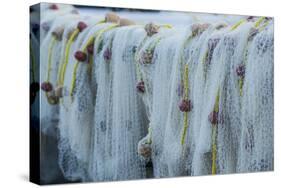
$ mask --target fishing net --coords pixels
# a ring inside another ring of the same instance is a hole
[[[147,119],[142,102],[137,92],[135,87],[137,79],[136,79],[134,59],[134,46],[139,44],[144,36],[142,30],[135,26],[118,28],[105,34],[100,42],[96,44],[96,62],[97,66],[96,70],[97,82],[97,94],[95,110],[95,122],[94,126],[95,132],[93,149],[92,172],[92,177],[94,181],[111,180],[118,180],[144,178],[145,174],[144,161],[143,162],[136,152],[138,142],[144,135],[147,128]]]
[[[62,35],[63,29],[68,22],[62,18],[55,21],[50,31],[42,43],[40,47],[40,72],[41,88],[44,82],[51,84],[52,89],[53,90],[47,93],[40,89],[40,104],[43,106],[40,109],[40,129],[41,133],[40,142],[41,146],[40,155],[40,166],[42,170],[40,171],[41,181],[44,182],[54,181],[58,179],[62,176],[57,164],[58,159],[57,157],[58,153],[57,146],[57,127],[59,119],[59,106],[57,103],[58,101],[55,96],[55,89],[59,66],[61,54],[60,54],[62,47],[62,41],[55,37],[54,32],[57,32],[59,28]]]
[[[237,23],[237,19],[193,19],[186,25],[173,26],[150,23],[140,25],[112,14],[107,14],[106,19],[75,14],[73,7],[52,7],[46,6],[41,7],[44,12],[41,25],[40,70],[42,83],[40,92],[41,118],[42,169],[56,169],[52,173],[72,181],[104,181],[137,179],[151,177],[170,177],[190,175],[223,174],[227,173],[264,171],[273,170],[273,20],[262,17],[244,18]],[[37,46],[38,37],[34,32],[31,36],[31,46]],[[33,102],[39,103],[38,96]],[[30,77],[35,81],[40,78]],[[49,177],[45,174],[46,182]],[[53,146],[57,150],[50,150]],[[53,10],[59,8],[58,12]],[[43,161],[54,161],[49,163]],[[42,175],[47,171],[42,171]]]
[[[75,42],[71,46],[67,64],[65,69],[64,88],[66,95],[63,99],[62,104],[60,120],[60,141],[59,145],[60,153],[59,163],[65,175],[70,179],[81,179],[84,181],[89,180],[88,174],[89,158],[91,155],[90,144],[93,130],[93,117],[95,102],[95,92],[96,86],[92,79],[91,70],[94,68],[93,63],[93,56],[89,54],[85,62],[79,62],[74,56],[75,52],[80,49],[81,50],[86,46],[89,40],[95,37],[99,31],[108,25],[104,24],[95,25],[86,29],[81,33],[79,33]]]
[[[273,150],[273,95],[273,53],[274,49],[273,42],[273,27],[271,25],[261,32],[254,38],[252,43],[249,47],[249,53],[247,57],[245,81],[243,88],[243,97],[241,107],[242,108],[241,119],[242,124],[241,131],[241,142],[239,146],[239,153],[237,170],[238,172],[263,171],[273,170],[273,159],[274,155]]]

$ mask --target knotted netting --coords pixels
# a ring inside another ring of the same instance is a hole
[[[48,92],[43,92],[43,90],[40,90],[40,105],[42,105],[42,108],[40,108],[40,125],[41,133],[40,142],[41,146],[40,155],[40,168],[42,169],[40,173],[42,183],[56,180],[61,178],[62,174],[58,167],[58,152],[57,148],[58,144],[57,134],[59,118],[59,100],[56,96],[56,84],[58,76],[60,60],[61,58],[61,51],[63,46],[62,37],[65,28],[67,24],[71,21],[69,16],[64,16],[54,21],[54,22],[49,32],[45,38],[40,46],[40,72],[41,88],[51,90]],[[44,88],[43,85],[46,85],[50,88]]]
[[[63,18],[57,20],[52,26],[51,30],[43,41],[40,47],[40,79],[43,82],[48,82],[55,86],[57,79],[58,74],[61,55],[62,42],[55,37],[53,33],[59,30],[60,34],[62,34],[65,26],[68,23]],[[41,130],[46,133],[49,128],[53,129],[56,125],[58,120],[59,110],[59,105],[49,105],[54,101],[50,101],[45,92],[41,90],[40,93],[41,99],[41,103],[42,107],[40,112],[42,125]]]
[[[106,33],[100,42],[96,44],[96,62],[97,66],[96,70],[97,84],[97,95],[95,111],[95,131],[93,150],[92,173],[93,181],[129,179],[144,178],[145,174],[144,161],[137,155],[137,144],[144,134],[147,128],[147,123],[146,116],[142,102],[136,91],[135,86],[137,80],[136,77],[134,59],[134,47],[139,44],[144,36],[143,31],[138,27],[133,26],[121,28]]]
[[[153,61],[155,67],[154,74],[152,78],[153,92],[152,99],[153,103],[152,104],[151,121],[150,125],[151,125],[152,155],[153,167],[155,176],[158,177],[168,176],[167,161],[165,161],[165,157],[169,158],[171,153],[165,149],[168,147],[167,139],[168,139],[167,130],[168,125],[171,125],[167,121],[169,111],[171,104],[170,97],[172,92],[170,92],[172,89],[170,85],[171,83],[173,65],[177,63],[178,58],[177,53],[181,45],[175,45],[174,41],[183,38],[184,31],[179,35],[175,35],[174,31],[168,31],[171,36],[167,35],[160,41],[155,50],[154,55],[155,60]],[[176,147],[172,150],[176,151]],[[175,140],[168,140],[173,142]],[[174,129],[172,134],[175,133]]]
[[[58,164],[65,179],[72,181],[104,181],[137,179],[151,177],[167,177],[261,171],[273,170],[273,20],[263,17],[239,17],[240,21],[222,18],[200,20],[190,19],[188,24],[175,26],[150,23],[144,25],[118,16],[111,13],[102,18],[72,14],[69,7],[63,8],[62,12],[47,11],[42,18],[47,25],[42,36],[43,41],[40,47],[41,55],[40,59],[42,84],[40,93],[42,144],[49,145],[44,134],[52,135],[57,141],[58,159],[54,159]],[[46,150],[42,154],[42,159],[46,159]]]
[[[241,131],[241,142],[239,146],[239,150],[237,170],[238,172],[263,171],[273,170],[273,160],[274,156],[273,149],[273,113],[273,57],[274,48],[273,31],[272,23],[254,38],[252,43],[249,47],[249,51],[247,59],[245,81],[243,88],[243,92],[241,120],[242,124]]]
[[[83,62],[79,62],[74,55],[77,50],[83,50],[85,46],[92,45],[93,47],[93,42],[89,43],[90,40],[94,40],[100,31],[108,26],[108,24],[99,24],[96,21],[94,24],[88,23],[90,26],[77,36],[77,38],[70,49],[70,55],[68,61],[69,61],[65,69],[64,88],[67,96],[63,97],[60,120],[60,141],[59,145],[60,153],[60,165],[67,177],[73,179],[81,179],[85,181],[89,180],[88,174],[89,168],[89,158],[91,155],[91,143],[93,131],[93,117],[95,102],[95,95],[96,85],[92,76],[92,70],[95,68],[93,60],[94,58],[92,54],[87,54],[87,59]]]
[[[241,131],[241,123],[240,119],[241,115],[241,98],[240,93],[239,78],[236,73],[236,68],[240,66],[244,63],[244,52],[247,47],[248,37],[250,29],[252,25],[251,23],[242,25],[237,29],[224,35],[223,39],[221,37],[222,42],[219,47],[223,50],[219,53],[226,54],[220,59],[224,62],[224,76],[221,87],[221,95],[220,100],[219,111],[220,122],[217,129],[217,151],[218,153],[216,161],[217,165],[216,173],[220,173],[222,174],[235,172],[237,164],[237,153],[240,139]],[[214,57],[214,61],[216,60]]]

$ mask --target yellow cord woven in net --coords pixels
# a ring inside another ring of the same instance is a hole
[[[98,39],[102,36],[101,35],[107,31],[108,31],[118,26],[119,25],[115,24],[109,27],[99,31],[98,33],[93,36],[89,38],[85,45],[83,46],[82,51],[82,52],[86,52],[87,46],[92,43],[96,39],[94,38]],[[70,96],[73,97],[73,92],[75,87],[76,81],[76,76],[79,65],[80,64],[79,61],[75,61],[77,62],[75,63],[72,75],[72,78],[70,90]],[[90,67],[93,63],[93,60],[90,60],[89,65]],[[92,59],[93,59],[93,57],[89,58]]]

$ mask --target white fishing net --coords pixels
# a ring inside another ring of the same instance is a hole
[[[122,27],[106,33],[103,37],[101,42],[96,45],[96,58],[97,94],[95,112],[95,132],[93,149],[92,172],[92,177],[94,181],[135,179],[145,177],[145,164],[137,154],[137,145],[139,140],[144,136],[148,123],[144,107],[135,87],[137,82],[135,71],[134,56],[134,46],[139,44],[144,37],[144,32],[137,26],[132,26],[128,27]],[[109,49],[112,53],[110,58],[106,58],[106,53]]]
[[[70,13],[73,7],[60,7],[60,12],[55,12],[46,5],[43,16],[43,22],[47,24],[45,30],[41,23],[42,29],[40,52],[40,82],[50,82],[56,91],[57,87],[62,87],[62,97],[55,98],[48,92],[40,91],[42,144],[45,148],[41,153],[42,161],[47,161],[48,144],[58,148],[57,158],[52,158],[59,166],[64,178],[71,181],[106,181],[136,179],[152,177],[170,177],[190,175],[223,174],[227,173],[264,171],[273,170],[273,21],[264,18],[244,19],[240,21],[216,17],[199,20],[192,18],[187,25],[170,26],[150,23],[146,25],[134,24],[129,19],[110,23],[102,18],[78,15]],[[31,34],[32,45],[36,46],[35,35]],[[77,27],[81,21],[83,29]],[[48,141],[51,136],[54,142]]]
[[[236,73],[237,68],[244,60],[244,54],[245,50],[246,50],[249,32],[253,24],[244,24],[234,31],[226,33],[222,39],[220,40],[224,41],[220,43],[218,47],[222,49],[219,53],[225,54],[221,59],[224,63],[224,77],[220,86],[221,90],[220,105],[219,104],[221,121],[218,127],[217,148],[218,152],[217,163],[217,173],[233,173],[236,171],[237,161],[237,153],[240,140],[241,132],[241,119],[240,121],[241,113],[241,99],[239,85],[239,78]],[[214,62],[216,59],[214,56]]]
[[[62,42],[54,38],[52,32],[59,28],[63,29],[66,23],[67,24],[66,20],[62,19],[58,19],[54,24],[46,37],[42,42],[40,49],[40,78],[41,82],[50,82],[54,88],[57,81],[57,78],[59,66],[61,56],[61,52]],[[59,112],[58,114],[59,106],[57,105],[51,105],[49,102],[45,92],[42,90],[40,90],[41,103],[42,107],[40,110],[41,122],[41,131],[46,133],[50,129],[54,128],[57,125]]]
[[[264,171],[273,170],[273,160],[274,156],[273,149],[273,113],[273,58],[274,49],[273,30],[273,25],[271,25],[261,32],[254,38],[252,43],[249,47],[249,53],[247,58],[245,82],[243,89],[242,109],[241,118],[242,123],[241,132],[241,142],[239,148],[237,172]]]
[[[177,100],[177,104],[179,104],[184,94],[182,90],[182,80],[185,79],[183,74],[185,67],[183,66],[188,66],[188,70],[189,94],[188,98],[191,102],[192,108],[188,115],[188,123],[187,132],[186,136],[183,135],[184,123],[184,114],[177,109],[176,113],[180,113],[180,137],[183,137],[184,141],[184,145],[182,145],[182,149],[183,161],[181,165],[185,167],[180,175],[190,175],[192,172],[194,154],[196,147],[199,142],[198,139],[200,132],[198,131],[201,126],[200,124],[202,111],[204,107],[204,93],[201,87],[203,87],[205,82],[204,77],[204,69],[199,70],[203,65],[202,63],[205,56],[206,44],[208,37],[212,36],[215,29],[211,26],[197,36],[193,37],[187,44],[184,48],[182,56],[183,60],[182,64],[178,68],[178,72],[175,73],[176,81],[173,92],[177,91],[177,96],[179,97]],[[190,35],[184,39],[187,40],[191,36]],[[191,26],[191,30],[195,26]]]
[[[167,131],[169,128],[173,129],[171,133],[175,136],[177,128],[173,127],[174,128],[170,127],[170,122],[167,121],[169,117],[168,117],[171,104],[170,97],[172,92],[171,83],[172,78],[171,71],[177,63],[178,58],[177,53],[181,47],[181,44],[175,45],[174,41],[179,41],[183,39],[184,35],[184,31],[180,34],[176,34],[173,32],[171,36],[165,38],[160,41],[155,50],[154,57],[155,71],[152,77],[153,89],[153,93],[152,100],[153,98],[151,117],[151,123],[152,151],[153,167],[155,176],[158,177],[168,176],[167,167],[169,161],[166,161],[165,158],[171,157],[172,152],[168,152],[170,151],[164,149],[168,148],[169,141],[176,142],[174,139],[170,139],[170,135],[166,137]],[[176,144],[173,151],[177,152]]]
[[[107,26],[106,24],[101,24],[99,25],[94,25],[87,28],[81,33],[77,37],[73,45],[71,46],[68,65],[66,67],[64,87],[67,96],[63,98],[60,119],[60,141],[59,145],[60,153],[59,163],[64,172],[69,179],[81,179],[85,181],[89,180],[88,174],[89,158],[91,156],[90,149],[90,144],[92,136],[93,122],[93,117],[95,102],[95,83],[92,82],[91,70],[95,67],[89,61],[92,56],[88,56],[88,62],[79,62],[75,59],[74,55],[77,50],[82,50],[89,39],[94,37],[99,31]],[[72,95],[71,93],[71,89],[75,82],[75,86]],[[79,65],[75,74],[74,71],[76,65]],[[74,77],[77,79],[73,82]]]
[[[58,181],[56,180],[61,179],[62,175],[58,167],[58,153],[57,130],[59,119],[59,105],[56,103],[50,103],[48,95],[53,96],[56,85],[61,55],[62,45],[63,47],[62,41],[55,38],[53,32],[56,32],[60,27],[60,32],[63,32],[64,27],[71,21],[63,17],[56,20],[53,25],[46,37],[43,41],[40,47],[40,80],[42,85],[44,82],[48,82],[53,86],[53,91],[49,92],[48,94],[41,90],[40,91],[40,132],[41,130],[40,145],[41,148],[40,153],[40,165],[42,170],[40,174],[42,182]]]

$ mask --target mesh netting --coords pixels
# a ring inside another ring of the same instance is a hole
[[[148,123],[142,102],[136,91],[135,86],[137,81],[135,72],[134,55],[134,46],[139,44],[144,36],[144,32],[137,27],[130,27],[128,28],[121,28],[117,29],[104,35],[101,43],[97,44],[96,64],[97,64],[96,72],[97,78],[97,97],[95,111],[95,132],[93,149],[92,176],[94,181],[144,178],[145,174],[144,161],[143,162],[136,152],[138,142],[144,135]],[[110,57],[106,56],[109,50],[111,54]],[[102,46],[99,52],[100,45]]]
[[[255,37],[252,43],[249,47],[249,53],[247,58],[245,82],[243,89],[244,95],[241,106],[242,110],[241,117],[242,124],[241,131],[241,142],[239,146],[238,164],[237,169],[238,172],[263,171],[273,170],[273,160],[274,156],[273,149],[273,94],[273,54],[274,50],[273,45],[273,28],[272,25],[266,29]]]
[[[78,35],[77,38],[71,47],[68,65],[66,66],[66,70],[64,84],[64,88],[66,95],[61,102],[60,128],[60,141],[59,145],[60,153],[59,162],[61,167],[69,179],[81,179],[85,181],[88,180],[89,157],[91,156],[91,148],[90,150],[93,128],[93,117],[95,102],[95,95],[96,85],[91,75],[91,70],[95,68],[91,62],[94,58],[92,56],[88,56],[87,62],[78,62],[73,55],[76,50],[82,49],[90,38],[94,38],[100,30],[108,26],[107,24],[101,24],[90,27]],[[77,71],[74,73],[75,66],[77,66]],[[72,94],[71,92],[71,88],[74,87]],[[75,82],[75,88],[73,85]]]
[[[273,170],[273,23],[271,19],[261,18],[243,19],[235,24],[227,25],[225,20],[217,23],[202,23],[198,21],[184,26],[156,25],[152,23],[145,25],[139,25],[127,20],[111,15],[104,20],[93,17],[68,14],[73,8],[65,6],[61,12],[53,13],[46,8],[43,18],[45,29],[40,36],[42,40],[40,48],[41,81],[46,83],[40,92],[42,145],[47,147],[41,151],[42,160],[47,161],[48,144],[58,148],[57,159],[53,158],[60,168],[65,178],[71,181],[104,181],[137,179],[149,177],[169,177],[189,175],[222,174],[229,173],[263,171]],[[35,36],[31,35],[32,45],[36,45]],[[54,138],[54,142],[47,141]]]

